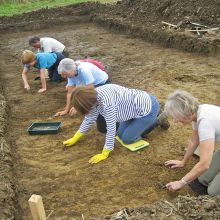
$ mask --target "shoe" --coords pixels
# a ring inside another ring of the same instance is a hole
[[[35,80],[40,80],[41,79],[40,76],[38,76],[33,79]]]
[[[167,130],[169,129],[170,125],[169,120],[168,122],[168,118],[165,112],[163,112],[157,117],[158,123],[158,124],[162,129]]]
[[[201,184],[198,179],[196,179],[190,183],[189,182],[189,186],[196,194],[201,195],[208,195],[207,189],[208,187]]]

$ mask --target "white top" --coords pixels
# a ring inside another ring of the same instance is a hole
[[[40,50],[44,52],[57,52],[62,53],[65,48],[65,46],[61,43],[55,39],[54,38],[44,37],[42,38],[40,38],[41,49]]]
[[[199,142],[210,139],[214,139],[216,143],[217,142],[220,142],[220,107],[218,106],[206,104],[203,104],[199,106],[197,113],[197,121],[192,123],[192,126],[194,130],[198,130],[199,138]]]

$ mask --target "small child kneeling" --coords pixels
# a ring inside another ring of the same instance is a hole
[[[30,87],[28,83],[28,79],[27,74],[29,70],[30,67],[34,67],[38,69],[39,69],[40,73],[42,88],[37,91],[40,93],[44,92],[47,90],[45,77],[46,69],[48,69],[49,77],[51,81],[61,82],[62,81],[62,77],[58,74],[58,66],[61,60],[65,58],[63,54],[55,52],[49,53],[40,53],[34,54],[32,51],[28,50],[24,50],[22,54],[21,60],[24,65],[24,68],[22,72],[22,78],[24,83],[24,87],[26,90],[30,90]]]

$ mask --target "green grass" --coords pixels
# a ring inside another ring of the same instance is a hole
[[[47,7],[50,8],[55,7],[66,6],[66,5],[79,3],[86,2],[93,2],[95,1],[103,3],[112,3],[118,1],[116,0],[10,0],[12,1],[8,0],[3,1],[9,3],[0,3],[0,16],[10,16],[23,13],[32,11]]]

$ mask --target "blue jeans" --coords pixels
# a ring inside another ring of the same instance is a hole
[[[121,122],[117,131],[117,134],[122,141],[126,144],[131,144],[141,139],[141,135],[144,133],[145,134],[150,132],[155,127],[158,125],[157,122],[157,117],[159,113],[160,109],[160,105],[155,96],[150,95],[152,104],[152,107],[151,112],[147,115],[140,118],[131,119],[127,121],[123,122]]]

